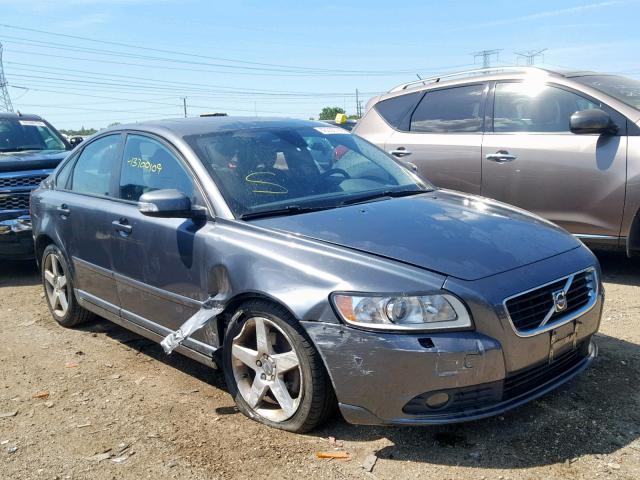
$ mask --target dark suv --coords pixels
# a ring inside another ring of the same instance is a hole
[[[53,169],[65,158],[72,147],[57,130],[39,116],[9,113],[0,113],[0,259],[5,258],[19,259],[33,257],[33,244],[29,211],[29,200],[30,192],[52,173]]]

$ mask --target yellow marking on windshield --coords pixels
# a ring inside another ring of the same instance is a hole
[[[249,174],[245,177],[245,181],[252,184],[257,185],[252,191],[254,193],[272,194],[276,195],[283,194],[287,194],[288,190],[284,186],[271,182],[263,180],[251,178],[257,175],[270,175],[275,178],[275,173],[271,172],[254,172]],[[264,188],[266,187],[275,187],[276,189],[280,189],[280,191],[266,190],[260,190],[254,189],[257,188]],[[258,185],[263,187],[257,187]]]

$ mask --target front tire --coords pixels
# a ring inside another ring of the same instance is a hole
[[[41,276],[48,308],[56,322],[65,327],[74,327],[86,322],[92,318],[92,314],[83,308],[77,303],[74,292],[73,283],[68,266],[60,250],[54,245],[50,245],[45,248],[41,261],[42,268]]]
[[[272,427],[298,433],[309,431],[321,424],[333,413],[336,402],[332,387],[319,354],[295,319],[284,309],[264,301],[256,300],[243,304],[226,329],[223,348],[223,365],[227,386],[240,411],[248,417]]]

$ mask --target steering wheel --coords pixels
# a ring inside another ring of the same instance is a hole
[[[348,172],[342,169],[338,168],[331,168],[320,175],[318,179],[319,181],[335,174],[339,174],[345,178],[343,179],[350,179],[351,177]]]

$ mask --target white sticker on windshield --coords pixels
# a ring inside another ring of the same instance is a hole
[[[338,134],[342,135],[347,134],[349,133],[343,129],[335,127],[315,127],[314,129],[320,133],[327,135]]]
[[[29,120],[19,120],[19,123],[24,126],[46,127],[46,125],[43,121]]]

